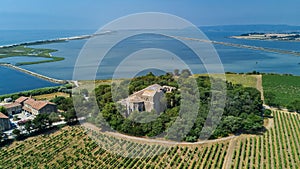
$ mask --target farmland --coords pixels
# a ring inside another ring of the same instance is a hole
[[[273,104],[285,107],[292,102],[296,98],[300,98],[300,77],[298,76],[278,75],[263,75],[263,84],[264,94],[267,99],[270,101],[266,100],[266,101]]]
[[[241,84],[246,87],[251,87],[256,88],[257,84],[257,76],[259,75],[254,75],[238,74],[226,74],[226,80],[234,84]]]
[[[245,87],[251,87],[256,88],[257,86],[257,76],[260,76],[258,75],[241,74],[230,73],[226,73],[225,75],[226,79],[226,81],[230,82],[234,84],[240,84],[244,86]],[[208,74],[195,74],[194,77],[204,76],[208,76]],[[211,74],[212,77],[215,75]]]
[[[33,96],[34,99],[41,100],[50,100],[55,98],[56,97],[61,97],[59,96],[63,97],[67,97],[66,98],[70,96],[69,94],[61,92],[54,92],[56,93],[45,94],[41,95]]]
[[[53,134],[40,136],[20,142],[16,142],[12,145],[0,151],[0,155],[3,160],[0,161],[0,166],[4,168],[31,167],[42,168],[67,168],[71,167],[76,168],[152,168],[158,167],[161,168],[172,168],[176,167],[185,168],[192,166],[197,167],[220,168],[225,157],[228,144],[228,142],[221,142],[216,144],[212,144],[195,146],[176,146],[168,147],[161,145],[150,145],[141,143],[131,142],[127,140],[119,139],[102,134],[97,134],[97,138],[101,140],[102,144],[99,147],[96,142],[91,139],[81,127],[67,127]],[[112,144],[121,145],[125,145],[122,147],[130,152],[128,153],[138,153],[142,152],[143,148],[147,149],[151,148],[152,152],[164,149],[164,153],[160,155],[149,156],[145,154],[141,154],[141,158],[128,158],[105,151],[105,149],[109,149]]]
[[[295,168],[295,169],[300,167],[300,154],[299,143],[300,121],[299,123],[300,118],[299,114],[294,114],[283,112],[273,112],[274,116],[274,126],[264,134],[260,136],[255,136],[245,137],[238,140],[234,150],[234,153],[231,168],[266,168],[270,169],[277,168]]]
[[[300,167],[300,138],[298,137],[300,133],[300,115],[283,112],[273,112],[274,119],[270,118],[271,125],[269,130],[260,135],[241,135],[228,140],[224,140],[216,142],[188,144],[181,144],[170,146],[162,145],[164,144],[145,143],[112,136],[105,133],[93,132],[89,130],[84,130],[83,127],[76,126],[72,127],[66,127],[52,134],[38,136],[14,143],[1,149],[0,154],[1,158],[0,165],[1,168],[25,168],[29,167],[36,168],[115,168],[220,168],[224,167],[226,157],[229,168],[292,168],[296,169]],[[111,153],[112,150],[119,150],[124,150],[123,154],[119,154]],[[140,158],[127,158],[126,154],[138,155]],[[98,145],[96,141],[87,135],[90,134],[102,143]],[[232,155],[230,160],[228,153],[231,147]],[[154,155],[154,153],[162,150],[163,154]],[[151,149],[151,152],[145,153],[147,149]],[[230,144],[234,145],[229,147]]]

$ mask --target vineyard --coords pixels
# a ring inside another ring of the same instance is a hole
[[[231,159],[228,159],[229,166],[234,169],[241,168],[265,168],[269,169],[278,168],[291,168],[298,169],[300,166],[300,116],[297,114],[293,114],[281,112],[274,112],[274,125],[270,130],[259,136],[251,136],[245,135],[239,136],[227,141],[225,140],[214,143],[194,144],[180,144],[173,146],[161,145],[163,144],[145,143],[118,138],[106,134],[85,130],[81,126],[70,127],[66,127],[54,133],[30,138],[24,141],[16,142],[0,150],[0,168],[180,168],[184,169],[199,168],[223,168],[226,160],[229,156],[228,151],[230,143],[234,141]],[[102,142],[100,145],[92,139],[89,135],[95,137]],[[122,153],[111,153],[117,150],[122,150]],[[138,156],[138,158],[130,158],[130,157]],[[163,152],[158,154],[156,152]]]
[[[299,80],[300,82],[300,77],[298,76],[277,75],[263,75],[263,84],[264,94],[266,98],[267,100],[268,98],[267,104],[270,105],[270,103],[284,107],[287,107],[293,100],[297,100],[300,96],[300,85]]]
[[[274,116],[274,127],[273,127],[261,136],[246,137],[238,140],[234,151],[232,163],[231,168],[237,169],[238,168],[254,168],[271,169],[278,168],[276,169],[287,168],[298,169],[300,166],[300,136],[299,138],[300,130],[300,117],[298,114],[294,114],[282,112],[273,112]]]

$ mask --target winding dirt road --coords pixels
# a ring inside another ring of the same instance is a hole
[[[180,145],[196,145],[213,143],[225,141],[229,141],[229,145],[226,154],[223,166],[222,169],[227,169],[231,168],[233,155],[235,148],[237,144],[238,138],[240,138],[240,136],[231,136],[223,138],[212,140],[205,140],[192,143],[186,142],[178,142],[166,140],[153,139],[149,138],[144,138],[125,135],[117,132],[101,132],[104,134],[118,138],[125,139],[131,141],[142,143],[158,144],[163,145],[169,146]],[[261,93],[261,98],[264,102],[263,88],[262,83],[262,75],[252,75],[256,77],[257,81],[256,87]],[[90,123],[83,123],[82,126],[92,130],[98,131],[101,129],[96,126]],[[273,119],[269,119],[268,124],[265,126],[268,130],[274,127],[274,121]],[[266,105],[263,106],[272,110],[276,110]]]
[[[232,136],[226,137],[218,139],[210,140],[205,140],[191,143],[189,142],[178,142],[166,140],[162,140],[156,139],[146,138],[130,136],[126,135],[116,132],[110,132],[106,131],[101,133],[106,134],[109,136],[114,136],[114,137],[128,140],[136,142],[161,144],[162,145],[195,145],[212,143],[226,141],[231,140],[237,137],[239,137],[234,135]],[[93,124],[89,123],[85,122],[87,123],[82,123],[82,126],[87,127],[85,128],[90,129],[95,131],[99,131],[102,130]]]

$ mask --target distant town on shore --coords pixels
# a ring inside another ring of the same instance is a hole
[[[248,33],[242,34],[238,36],[231,36],[231,38],[242,39],[262,40],[272,40],[289,41],[300,41],[300,34],[299,32],[283,33],[267,33],[251,32],[253,33]]]

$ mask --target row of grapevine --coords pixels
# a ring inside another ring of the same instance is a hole
[[[27,139],[26,141],[15,142],[11,145],[0,149],[0,168],[99,168],[144,168],[148,169],[161,168],[178,168],[182,169],[201,168],[218,169],[223,167],[229,145],[229,141],[222,141],[215,143],[210,143],[195,145],[182,145],[172,146],[152,143],[134,142],[130,140],[122,138],[118,138],[106,134],[83,129],[82,127],[75,126],[63,128],[59,131],[52,134],[39,136]],[[232,156],[231,169],[238,169],[243,168],[252,169],[257,168],[261,169],[286,168],[296,169],[300,168],[300,115],[282,112],[273,112],[274,126],[258,135],[244,135],[237,137]],[[112,153],[119,150],[119,153]]]
[[[222,168],[228,146],[228,142],[224,141],[216,144],[185,145],[171,146],[167,146],[155,144],[149,144],[134,142],[127,140],[117,138],[100,133],[93,133],[93,131],[87,131],[80,127],[67,127],[53,134],[40,136],[28,139],[24,141],[16,142],[13,145],[5,147],[0,150],[0,168],[71,168],[69,167],[78,168],[180,168],[184,169],[193,168]],[[112,153],[116,148],[125,150],[118,154]],[[92,135],[102,142],[97,142],[87,135]],[[130,158],[130,155],[135,155],[140,158]]]
[[[296,169],[300,168],[300,121],[300,115],[284,112],[273,112],[273,119],[268,120],[274,120],[274,127],[268,130],[261,135],[252,136],[248,136],[239,138],[234,151],[233,158],[231,162],[231,169],[248,168],[252,169],[257,168],[265,168],[272,169],[276,168],[280,169],[287,168]]]

